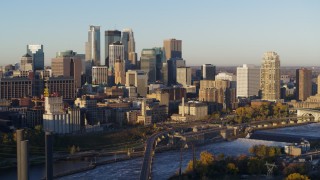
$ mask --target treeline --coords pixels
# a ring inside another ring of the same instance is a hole
[[[252,121],[269,119],[272,118],[277,118],[288,117],[289,115],[289,109],[288,105],[280,103],[273,104],[271,103],[269,104],[263,104],[259,106],[250,106],[240,107],[235,110],[236,116],[234,120],[235,122],[240,123],[244,123]]]
[[[249,149],[249,152],[253,155],[251,156],[241,155],[237,157],[232,157],[228,156],[226,157],[222,154],[216,156],[206,151],[200,153],[200,159],[196,159],[194,169],[193,168],[193,160],[189,161],[189,162],[185,171],[183,174],[183,179],[214,179],[235,178],[241,175],[263,175],[267,174],[266,162],[273,163],[277,164],[277,168],[274,169],[274,175],[282,177],[291,177],[295,177],[302,174],[304,175],[310,172],[307,164],[296,164],[292,163],[287,165],[280,162],[277,157],[282,154],[280,147],[273,147],[262,145],[256,145]],[[173,179],[178,179],[180,175],[176,175],[170,178]],[[294,173],[298,173],[300,174],[290,175]],[[320,177],[318,175],[314,177]]]

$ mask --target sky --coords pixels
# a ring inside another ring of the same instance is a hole
[[[164,39],[174,38],[182,40],[182,54],[188,66],[199,65],[206,63],[223,66],[238,66],[244,64],[253,64],[260,65],[263,53],[269,51],[276,51],[280,57],[281,65],[286,66],[320,66],[320,0],[314,0],[203,0],[199,1],[189,0],[163,0],[159,1],[137,0],[123,0],[119,1],[109,0],[56,0],[52,1],[36,0],[29,1],[23,0],[6,0],[1,2],[0,9],[0,65],[13,64],[20,61],[21,56],[26,54],[26,44],[44,44],[45,65],[49,65],[56,52],[71,49],[79,53],[85,53],[84,45],[87,40],[89,25],[96,25],[101,26],[101,57],[104,58],[104,30],[132,28],[136,43],[136,52],[140,55],[142,48],[162,47]]]

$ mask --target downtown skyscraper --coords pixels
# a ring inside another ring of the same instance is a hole
[[[163,45],[165,53],[166,60],[168,60],[172,58],[182,58],[182,40],[170,39],[166,39],[168,40],[164,40]]]
[[[28,46],[27,44],[27,52],[32,58],[33,68],[32,66],[33,71],[40,70],[44,70],[44,56],[43,45],[39,44],[38,45],[32,44],[34,45],[29,44]]]
[[[249,98],[250,97],[258,96],[260,83],[260,68],[250,64],[243,64],[243,66],[241,67],[237,67],[237,77],[236,75],[237,81],[237,89],[236,87],[237,93],[237,97]]]
[[[124,46],[125,60],[129,60],[131,64],[132,64],[136,65],[137,61],[137,55],[135,51],[135,45],[134,34],[132,30],[133,29],[123,29],[122,36],[122,37],[121,41]]]
[[[124,61],[125,60],[124,57],[125,57],[124,46],[121,42],[117,41],[118,42],[113,42],[113,43],[109,45],[109,69],[114,70],[115,62],[118,58],[119,59]]]
[[[86,53],[85,56],[86,61],[93,61],[93,65],[99,65],[101,64],[100,51],[100,26],[95,26],[91,25],[88,31],[88,42],[85,43],[85,49]]]
[[[311,69],[303,68],[299,68],[301,69],[296,69],[296,100],[299,100],[304,101],[309,97],[311,96],[312,88],[312,71]]]
[[[280,99],[280,64],[279,55],[275,52],[266,52],[263,57],[261,66],[260,71],[260,88],[262,92],[262,100],[272,101],[276,101]]]
[[[216,67],[211,64],[203,64],[201,67],[201,79],[204,80],[215,80],[216,71]]]
[[[105,32],[105,65],[109,67],[109,45],[110,45],[115,42],[117,41],[121,41],[121,31],[115,30],[108,30],[106,31]]]

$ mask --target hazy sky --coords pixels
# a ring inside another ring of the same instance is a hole
[[[260,65],[263,53],[267,51],[275,51],[280,55],[281,65],[301,65],[316,66],[320,65],[320,0],[222,0],[218,1],[214,0],[163,0],[159,1],[135,0],[56,0],[52,1],[34,0],[9,0],[1,2],[0,9],[0,46],[1,50],[0,55],[1,65],[19,62],[22,55],[26,53],[26,44],[43,44],[45,53],[45,64],[49,65],[56,52],[64,50],[71,49],[79,53],[84,53],[84,44],[87,39],[88,25],[101,25],[101,57],[104,58],[104,30],[114,29],[133,28],[136,44],[136,50],[139,55],[142,48],[161,47],[164,39],[174,38],[183,40],[183,56],[188,65],[194,65],[208,63],[219,65],[240,65],[244,63]]]

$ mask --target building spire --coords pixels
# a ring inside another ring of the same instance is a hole
[[[49,97],[49,90],[47,80],[45,83],[44,93],[44,97]]]

